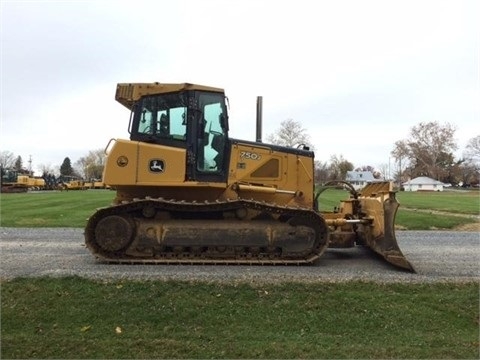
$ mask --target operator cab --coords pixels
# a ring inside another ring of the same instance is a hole
[[[186,149],[186,181],[202,181],[223,182],[227,181],[229,148],[228,135],[228,116],[225,96],[223,92],[199,90],[180,90],[180,91],[143,95],[131,106],[132,114],[129,128],[130,140]]]

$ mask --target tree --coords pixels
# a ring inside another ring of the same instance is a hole
[[[10,151],[1,151],[0,154],[0,167],[3,169],[9,169],[13,167],[15,163],[15,155]]]
[[[405,140],[401,140],[396,142],[395,141],[395,146],[394,150],[392,150],[391,154],[395,161],[393,168],[393,176],[395,183],[399,186],[408,179],[405,176],[407,171],[407,167],[409,164],[409,153],[407,144]]]
[[[21,156],[17,156],[16,161],[15,159],[14,170],[18,171],[22,171],[23,169],[23,161]]]
[[[42,163],[44,164],[39,164],[38,168],[39,168],[41,173],[44,174],[54,175],[57,174],[58,176],[58,167],[55,171],[55,168],[50,164],[46,164]]]
[[[391,177],[390,168],[390,164],[383,163],[379,165],[379,170],[377,173],[379,174],[379,178],[383,179],[384,180],[392,180]]]
[[[407,168],[403,170],[400,164],[400,177],[406,169],[411,177],[422,176],[429,176],[439,180],[453,163],[453,151],[457,149],[457,145],[454,140],[455,128],[450,124],[441,125],[436,122],[422,122],[411,128],[409,139],[397,141],[394,148],[391,153],[397,162],[405,164],[405,158],[408,162]]]
[[[480,182],[480,167],[473,164],[469,162],[463,162],[458,168],[458,183],[462,183],[463,186],[478,185]]]
[[[68,157],[66,157],[60,167],[60,175],[65,176],[72,176],[74,175],[74,171],[72,167],[70,158]]]
[[[343,158],[343,155],[338,156],[336,155],[332,155],[330,161],[329,174],[330,172],[330,180],[344,180],[346,179],[346,175],[348,171],[352,171],[354,169],[354,165],[350,162]]]
[[[479,165],[480,161],[480,134],[475,137],[470,139],[467,144],[466,149],[464,153],[464,156],[468,161],[476,164]]]
[[[96,150],[90,150],[86,156],[80,158],[75,164],[77,168],[79,173],[83,174],[83,177],[88,180],[93,179],[102,179],[105,162],[105,154],[103,149],[98,149]]]
[[[315,183],[319,184],[323,184],[328,181],[329,177],[329,167],[327,162],[323,162],[316,160],[314,164],[315,171],[314,178]]]
[[[313,147],[311,143],[310,136],[306,133],[306,129],[303,128],[300,123],[292,119],[288,119],[280,122],[280,128],[276,130],[273,134],[271,134],[267,137],[267,141],[271,143],[283,146],[292,147],[298,146],[303,144],[309,146],[311,150]]]

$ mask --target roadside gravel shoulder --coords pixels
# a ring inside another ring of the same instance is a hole
[[[0,279],[7,280],[18,277],[63,276],[79,276],[104,281],[120,281],[125,279],[144,280],[171,280],[233,283],[238,282],[258,283],[299,282],[323,282],[372,281],[382,283],[474,282],[480,282],[480,238],[478,232],[466,231],[396,231],[398,243],[404,254],[418,272],[414,274],[399,270],[390,265],[366,248],[360,247],[349,249],[329,249],[322,258],[313,265],[305,266],[183,265],[125,265],[107,264],[97,261],[84,245],[83,229],[73,228],[0,228]]]

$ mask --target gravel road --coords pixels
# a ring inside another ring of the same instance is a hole
[[[57,277],[74,275],[101,280],[135,279],[140,280],[183,280],[187,281],[268,283],[288,281],[317,282],[338,282],[352,280],[374,281],[383,283],[400,282],[442,282],[446,281],[465,282],[480,280],[480,237],[478,232],[424,231],[397,231],[397,240],[405,256],[416,269],[416,274],[408,273],[397,269],[388,264],[369,250],[361,247],[350,249],[330,250],[313,265],[303,266],[185,265],[117,265],[101,263],[84,246],[83,229],[67,228],[0,228],[0,279],[6,280],[18,277],[29,277],[48,276]]]

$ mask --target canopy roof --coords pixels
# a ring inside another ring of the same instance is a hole
[[[131,110],[136,101],[138,101],[143,96],[190,90],[200,90],[220,93],[224,93],[224,89],[207,86],[187,83],[179,83],[175,84],[169,83],[162,83],[156,82],[154,83],[121,83],[117,84],[117,88],[115,98],[117,101]]]

